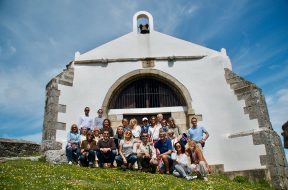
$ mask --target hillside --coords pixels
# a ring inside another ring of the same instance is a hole
[[[8,161],[0,164],[0,189],[4,190],[5,189],[42,189],[40,190],[49,189],[148,189],[177,189],[218,190],[237,190],[267,190],[271,189],[267,183],[250,183],[244,177],[235,178],[238,180],[230,181],[227,177],[220,175],[209,175],[209,182],[205,182],[197,179],[192,181],[187,181],[183,179],[177,178],[171,175],[153,174],[146,173],[135,171],[123,171],[116,169],[84,168],[76,166],[64,165],[52,165],[45,162],[35,161],[16,160],[18,161]]]

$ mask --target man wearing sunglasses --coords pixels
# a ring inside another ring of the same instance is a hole
[[[77,125],[81,128],[80,129],[84,127],[85,127],[89,130],[87,131],[92,130],[93,126],[93,117],[92,119],[89,115],[90,109],[89,107],[85,107],[84,112],[85,113],[83,117],[82,115],[79,120],[79,125]]]

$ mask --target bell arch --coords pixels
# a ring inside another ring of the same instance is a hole
[[[144,11],[140,11],[136,13],[135,13],[133,17],[133,32],[137,33],[138,26],[137,25],[137,20],[142,18],[147,19],[149,25],[150,31],[153,31],[154,29],[153,16],[148,12]]]
[[[111,86],[106,95],[103,102],[102,107],[104,113],[107,117],[108,110],[109,110],[113,95],[119,90],[126,84],[129,83],[139,77],[152,77],[159,80],[169,84],[169,86],[170,86],[176,89],[180,94],[180,95],[183,99],[187,108],[187,113],[186,113],[188,117],[196,114],[192,108],[192,99],[188,90],[184,85],[175,78],[172,76],[162,71],[155,69],[139,69],[130,72],[126,74],[121,77]]]

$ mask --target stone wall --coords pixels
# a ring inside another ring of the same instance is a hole
[[[40,147],[41,145],[34,142],[28,141],[23,140],[11,139],[0,138],[0,157],[16,157],[27,156],[36,155],[40,153]]]
[[[260,88],[259,88],[254,84],[237,75],[230,70],[225,68],[225,76],[227,82],[234,91],[235,95],[237,96],[238,100],[245,100],[244,114],[249,114],[249,119],[257,119],[259,128],[259,130],[256,130],[249,133],[243,133],[243,136],[248,135],[252,135],[254,145],[264,144],[266,151],[266,155],[261,155],[259,159],[260,159],[261,165],[266,166],[267,172],[264,172],[266,179],[270,180],[274,188],[279,189],[288,189],[288,167],[283,147],[279,136],[273,129],[270,120],[266,103],[265,98]],[[241,138],[241,134],[230,138]],[[244,174],[249,171],[245,171]],[[253,172],[248,175],[253,174]]]
[[[56,141],[56,131],[59,130],[66,130],[66,123],[64,123],[58,122],[58,112],[65,113],[66,111],[66,105],[60,105],[59,102],[60,90],[58,90],[58,84],[69,86],[72,86],[73,84],[74,73],[74,69],[71,62],[64,71],[52,79],[46,86],[46,95],[45,108],[45,112],[42,136],[42,148],[41,146],[42,151],[51,150],[58,150],[62,149],[62,145],[61,143]]]

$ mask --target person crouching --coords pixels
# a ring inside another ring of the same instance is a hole
[[[141,143],[138,145],[137,150],[138,166],[139,170],[145,171],[149,171],[155,174],[158,163],[156,155],[156,151],[153,145],[153,143],[149,142],[148,138],[149,138],[148,132],[143,132],[141,135]]]

